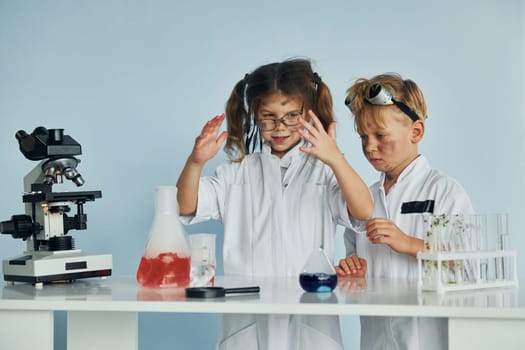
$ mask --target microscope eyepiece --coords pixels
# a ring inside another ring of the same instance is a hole
[[[25,138],[30,136],[23,130],[19,130],[15,135],[16,139],[20,142],[19,143]]]
[[[49,144],[61,144],[63,141],[63,130],[65,129],[49,129]]]
[[[20,146],[20,150],[27,159],[32,160],[40,160],[52,157],[68,157],[82,154],[81,153],[81,145],[70,136],[63,133],[64,129],[47,129],[43,127],[38,127],[29,135],[24,130],[20,130],[15,134]]]

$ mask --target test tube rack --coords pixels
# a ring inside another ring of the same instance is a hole
[[[518,286],[516,251],[508,249],[508,241],[509,235],[507,214],[469,214],[448,215],[442,214],[440,215],[426,215],[423,220],[425,251],[417,253],[418,267],[418,287],[422,290],[442,292],[450,291],[514,286]]]
[[[518,286],[517,269],[517,256],[515,250],[499,251],[446,252],[420,252],[417,254],[418,264],[418,287],[422,290],[441,292],[499,287]],[[466,272],[470,270],[470,275]]]

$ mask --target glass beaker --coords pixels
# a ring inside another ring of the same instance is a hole
[[[158,186],[155,190],[155,213],[145,253],[140,262],[136,275],[138,283],[144,287],[154,288],[169,287],[188,287],[190,282],[190,267],[191,257],[186,233],[179,218],[179,209],[177,201],[177,188],[174,186]]]
[[[217,235],[209,233],[195,233],[189,235],[191,250],[191,280],[190,285],[194,287],[214,286],[216,256],[215,244]]]

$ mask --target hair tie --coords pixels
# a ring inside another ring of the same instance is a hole
[[[322,81],[320,77],[317,73],[318,72],[314,72],[312,78],[312,82],[316,91],[319,89],[319,85]]]
[[[243,105],[244,109],[247,114],[248,118],[249,116],[249,106],[247,94],[248,84],[248,80],[250,77],[250,75],[248,73],[244,75],[243,81],[243,85],[244,83],[242,94]],[[251,125],[247,125],[247,130],[249,130],[250,126]]]

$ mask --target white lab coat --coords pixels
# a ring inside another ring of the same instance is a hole
[[[351,228],[352,223],[335,177],[331,169],[319,160],[300,151],[299,145],[292,149],[281,159],[271,154],[271,148],[264,144],[262,152],[247,155],[241,163],[228,162],[219,166],[214,176],[200,178],[197,210],[194,217],[183,217],[187,224],[212,219],[220,220],[224,227],[223,259],[225,275],[269,276],[298,276],[309,254],[323,243],[328,256],[332,257],[336,223]],[[342,349],[339,319],[335,316],[253,315],[224,315],[217,345],[217,349]]]
[[[432,214],[431,210],[423,209],[416,213],[402,213],[402,203],[434,201],[433,214],[469,214],[474,213],[469,197],[460,184],[450,177],[430,167],[426,158],[420,154],[400,175],[396,182],[385,196],[384,184],[385,177],[384,172],[378,181],[370,187],[374,200],[374,217],[384,217],[394,221],[399,228],[404,232],[423,239],[421,212]],[[448,320],[443,318],[387,317],[374,317],[362,316],[361,321],[361,349],[371,350],[402,349],[410,350],[423,349],[448,349]],[[417,258],[396,252],[386,245],[370,243],[364,232],[358,232],[352,229],[347,229],[344,234],[347,255],[357,254],[367,260],[367,278],[418,279]]]

